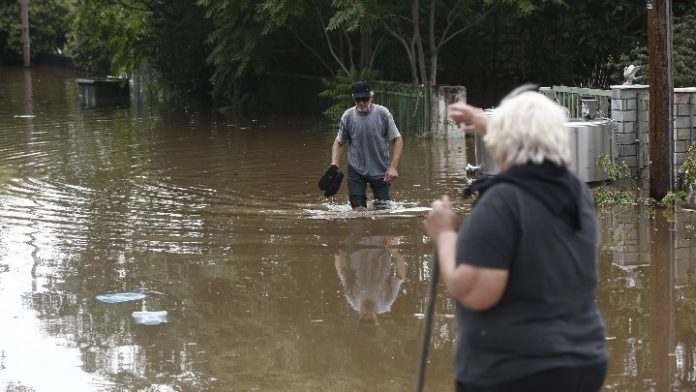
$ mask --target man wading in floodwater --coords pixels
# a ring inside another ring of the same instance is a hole
[[[349,143],[347,180],[350,204],[354,211],[362,211],[367,209],[367,199],[366,195],[367,183],[371,187],[374,197],[374,207],[380,209],[388,208],[390,197],[389,192],[390,184],[398,178],[398,165],[403,147],[403,140],[391,114],[387,108],[372,102],[373,91],[369,81],[357,81],[352,84],[352,96],[356,105],[344,112],[341,119],[339,131],[332,147],[332,157],[331,166],[337,170],[345,143]],[[390,161],[389,142],[392,142],[392,152]]]

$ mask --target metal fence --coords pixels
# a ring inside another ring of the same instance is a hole
[[[442,114],[438,112],[438,99],[447,100],[449,95],[461,98],[466,90],[463,86],[432,86],[428,85],[385,81],[373,81],[372,85],[375,92],[374,102],[388,108],[392,114],[397,126],[402,134],[409,136],[425,137],[435,134],[438,121],[445,121],[439,118]],[[349,86],[337,94],[320,94],[328,88],[323,84],[320,78],[293,74],[267,73],[261,87],[263,96],[268,100],[267,104],[278,107],[293,113],[304,112],[317,113],[330,112],[327,116],[339,118],[343,111],[353,104],[350,97]],[[288,99],[287,91],[294,91],[294,99]],[[344,101],[345,105],[339,104]]]
[[[555,98],[560,105],[566,107],[569,111],[569,118],[577,118],[581,117],[581,107],[582,109],[581,97],[586,96],[592,96],[597,100],[598,104],[599,117],[611,118],[611,90],[606,90],[585,88],[561,86],[553,86],[551,89]]]
[[[376,81],[373,86],[375,93],[374,101],[388,108],[392,114],[397,125],[402,134],[409,135],[425,136],[430,134],[431,122],[431,98],[432,94],[430,86],[392,82],[380,81]]]

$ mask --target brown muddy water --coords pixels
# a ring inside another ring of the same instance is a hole
[[[93,107],[82,106],[74,73],[48,69],[0,68],[0,389],[6,391],[404,391],[414,389],[419,361],[419,344],[433,249],[422,233],[422,220],[432,199],[444,193],[457,195],[464,186],[464,165],[474,162],[463,138],[448,141],[407,138],[398,181],[391,190],[397,207],[387,212],[350,213],[344,187],[335,202],[323,198],[316,183],[329,162],[335,128],[317,121],[252,121],[244,123],[189,112],[150,107],[139,100]],[[601,215],[598,300],[606,320],[611,361],[605,391],[696,391],[696,300],[694,218],[687,210],[668,217],[641,209]],[[440,285],[426,378],[426,391],[452,391],[450,364],[455,327],[452,304]],[[137,324],[132,312],[167,310],[167,322],[157,325]],[[113,304],[97,301],[96,296],[117,292],[143,292],[145,299]],[[359,301],[368,296],[377,304],[376,324],[361,320]],[[457,207],[465,218],[468,205],[458,198]]]

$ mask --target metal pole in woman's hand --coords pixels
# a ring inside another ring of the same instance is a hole
[[[432,333],[432,328],[434,311],[434,307],[436,299],[437,284],[439,272],[439,267],[437,251],[436,249],[433,253],[433,258],[431,279],[429,285],[428,295],[421,338],[421,343],[419,361],[419,367],[415,392],[422,392],[424,384],[427,361],[428,350]]]

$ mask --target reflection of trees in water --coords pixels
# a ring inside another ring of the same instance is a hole
[[[184,390],[217,390],[232,386],[241,390],[315,390],[350,391],[361,385],[377,385],[386,391],[410,390],[416,361],[420,323],[413,322],[412,313],[426,287],[414,279],[408,286],[415,293],[401,306],[409,308],[408,318],[383,319],[376,335],[367,335],[355,328],[354,319],[344,318],[344,303],[329,254],[309,254],[302,260],[284,260],[283,246],[256,247],[257,257],[234,261],[214,260],[209,256],[164,254],[139,252],[125,256],[120,248],[86,253],[74,260],[61,260],[54,276],[46,278],[45,291],[32,295],[32,305],[46,322],[46,330],[81,349],[86,371],[98,373],[119,384],[137,390],[159,383],[178,387]],[[170,311],[169,324],[153,327],[134,325],[130,319],[130,312],[141,309],[143,303],[104,304],[95,300],[93,296],[106,292],[134,290],[142,287],[167,294],[150,294],[144,305],[152,310],[164,309]],[[430,354],[449,365],[451,340],[440,340],[443,348]],[[434,337],[437,342],[452,323],[438,318]]]
[[[696,286],[692,259],[684,259],[684,255],[693,252],[691,243],[680,239],[680,225],[669,224],[657,229],[651,225],[641,225],[634,215],[632,219],[623,219],[622,224],[629,226],[629,230],[619,231],[620,246],[616,246],[616,238],[608,237],[600,244],[598,300],[606,322],[609,339],[606,343],[610,353],[610,366],[606,386],[613,390],[690,390],[696,380]],[[636,257],[639,264],[619,266],[615,262],[631,260]],[[682,276],[684,271],[680,270],[687,262],[690,266],[687,280]],[[655,260],[655,256],[672,259]]]
[[[32,224],[31,248],[27,247],[26,227],[16,219],[1,219],[20,234],[6,242],[25,258],[34,250],[36,286],[23,297],[26,306],[35,310],[44,330],[62,344],[80,349],[85,369],[118,384],[110,390],[141,390],[157,382],[187,391],[238,389],[243,390],[357,390],[366,385],[401,391],[409,388],[416,361],[420,324],[412,314],[422,312],[429,250],[423,243],[421,222],[405,219],[396,223],[401,249],[409,265],[405,294],[396,303],[374,337],[355,330],[354,318],[348,318],[329,252],[321,253],[329,225],[345,232],[345,222],[304,221],[255,215],[259,207],[254,204],[237,216],[239,183],[226,177],[243,169],[235,155],[262,149],[265,140],[232,132],[225,138],[222,124],[216,137],[197,129],[206,121],[169,122],[154,112],[135,116],[130,110],[102,107],[82,111],[74,78],[44,74],[33,83],[40,108],[33,123],[39,132],[21,132],[22,145],[33,148],[6,168],[0,166],[0,186],[4,200],[20,199],[11,212],[26,213]],[[169,324],[151,327],[133,324],[130,314],[144,303],[103,304],[94,297],[107,292],[136,291],[142,288],[164,293],[151,293],[144,304],[149,310],[169,310]],[[434,370],[448,387],[453,320],[437,317],[432,358],[445,366]],[[425,166],[431,165],[426,142],[418,146]],[[404,200],[416,200],[420,193],[403,186]],[[438,314],[452,313],[444,299],[438,302]],[[6,113],[23,113],[21,100],[9,108]],[[3,182],[17,177],[16,188],[8,191]],[[433,188],[436,181],[427,174],[422,187]],[[193,151],[211,151],[212,156],[200,156]],[[26,145],[33,133],[35,143]]]
[[[404,285],[408,291],[392,308],[393,317],[383,318],[376,335],[367,335],[355,328],[354,318],[348,318],[330,252],[316,252],[324,239],[278,227],[259,234],[265,222],[235,222],[234,231],[225,233],[233,246],[220,240],[219,220],[204,214],[196,231],[207,234],[206,225],[215,225],[209,242],[205,237],[180,248],[181,253],[160,252],[170,242],[175,244],[181,231],[143,232],[137,229],[148,228],[130,215],[132,197],[140,189],[132,182],[116,182],[92,194],[89,220],[79,222],[87,227],[85,235],[78,231],[65,233],[76,242],[61,250],[56,245],[50,259],[39,252],[38,280],[42,289],[26,298],[44,321],[47,332],[80,349],[85,370],[136,391],[158,383],[192,391],[219,390],[232,386],[241,390],[355,390],[367,385],[387,391],[400,391],[412,388],[421,325],[413,315],[424,310],[430,257],[421,240],[421,225],[405,221],[396,229],[401,235],[399,247],[410,267]],[[430,361],[445,364],[432,379],[448,380],[454,320],[441,316],[453,313],[450,300],[440,291]],[[169,324],[153,327],[132,324],[130,313],[141,309],[144,303],[103,304],[93,298],[105,292],[153,290],[144,304],[148,310],[169,310]],[[342,231],[342,223],[326,222]],[[311,231],[325,233],[322,226]]]

